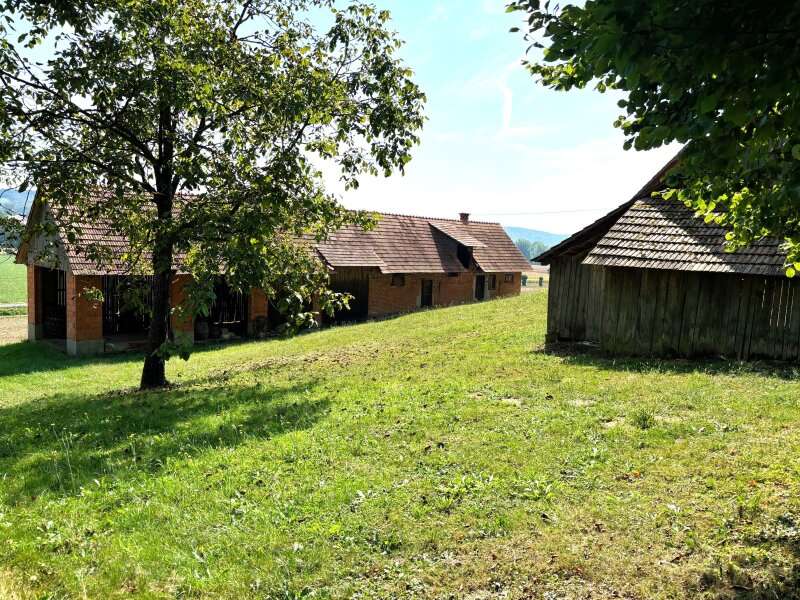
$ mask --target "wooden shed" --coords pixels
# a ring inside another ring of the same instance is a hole
[[[693,211],[681,203],[652,198],[652,192],[658,190],[671,162],[628,202],[535,259],[550,266],[547,341],[592,342],[611,354],[692,357],[723,356],[745,360],[758,358],[797,361],[800,357],[800,280],[786,278],[784,271],[785,256],[778,240],[766,238],[736,253],[724,252],[725,229],[696,218]]]

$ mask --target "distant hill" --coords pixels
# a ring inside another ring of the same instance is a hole
[[[510,238],[515,241],[519,239],[525,239],[531,242],[541,242],[548,247],[555,245],[565,239],[567,235],[556,234],[543,231],[518,227],[504,227]]]
[[[26,216],[35,195],[35,189],[31,189],[21,193],[13,189],[0,190],[0,210],[4,213],[10,213],[16,215],[22,215]]]

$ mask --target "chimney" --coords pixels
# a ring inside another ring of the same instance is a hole
[[[459,213],[459,214],[461,222],[465,224],[469,222],[469,218],[470,214],[465,212],[464,212]]]

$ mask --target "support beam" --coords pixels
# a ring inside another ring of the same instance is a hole
[[[67,353],[71,355],[88,355],[104,353],[105,348],[103,328],[102,303],[93,300],[87,296],[87,292],[92,289],[102,290],[102,278],[98,276],[84,276],[67,273],[66,279],[67,283],[66,294],[67,309],[66,314],[67,322],[66,343]]]
[[[41,269],[35,265],[29,264],[27,267],[27,309],[28,331],[28,341],[36,341],[42,339],[43,335],[43,309],[41,293]]]

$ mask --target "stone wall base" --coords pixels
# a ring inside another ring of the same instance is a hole
[[[35,341],[43,339],[43,325],[41,324],[28,323],[28,341]]]
[[[66,339],[66,346],[67,354],[74,356],[82,356],[102,354],[105,350],[105,340],[86,340],[78,341],[71,339]]]

